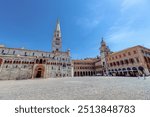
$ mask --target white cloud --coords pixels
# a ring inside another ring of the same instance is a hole
[[[107,33],[107,37],[110,44],[111,43],[114,50],[118,50],[118,48],[123,48],[121,49],[135,45],[140,45],[148,47],[150,47],[149,39],[150,35],[150,13],[149,15],[150,8],[148,5],[148,1],[146,0],[124,0],[120,5],[120,16],[116,22],[112,25]]]
[[[141,45],[146,47],[150,47],[149,39],[150,35],[149,37],[150,33],[150,30],[146,29],[141,31],[142,30],[137,30],[135,31],[131,29],[127,29],[129,30],[123,30],[116,32],[115,32],[107,37],[110,39],[108,40],[110,44],[111,43],[112,44],[112,48],[115,50],[118,50],[119,47],[121,49],[129,47],[136,45]]]
[[[143,1],[145,0],[123,0],[122,5],[121,4],[122,9],[120,10],[124,11],[135,6],[140,5],[138,4],[143,4]]]

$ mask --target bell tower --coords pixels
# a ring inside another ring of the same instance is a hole
[[[62,45],[62,39],[61,35],[60,22],[61,21],[57,20],[56,27],[56,29],[55,29],[52,43],[52,51],[61,51]]]
[[[101,46],[99,50],[100,50],[101,66],[102,65],[104,70],[103,73],[103,74],[108,75],[108,71],[107,58],[110,53],[110,50],[106,44],[103,38],[102,37]]]

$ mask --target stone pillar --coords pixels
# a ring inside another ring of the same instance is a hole
[[[36,65],[34,63],[33,67],[32,71],[33,69],[32,74],[32,79],[34,79],[34,75],[35,67]]]
[[[71,67],[71,77],[74,77],[74,68],[72,64]]]

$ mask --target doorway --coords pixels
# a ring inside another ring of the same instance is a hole
[[[45,70],[44,66],[40,66],[42,65],[38,66],[37,66],[34,73],[34,78],[44,78],[44,74]]]
[[[41,68],[39,68],[36,75],[36,78],[41,78],[42,74],[42,71],[39,69]]]

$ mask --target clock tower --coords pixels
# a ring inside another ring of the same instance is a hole
[[[52,51],[61,51],[62,46],[62,42],[61,33],[60,24],[59,20],[57,20],[56,29],[55,29],[52,43]]]
[[[103,75],[108,75],[108,67],[107,58],[110,53],[111,53],[103,38],[102,37],[101,46],[99,50],[100,50],[101,66],[102,65],[104,70],[103,71]]]

